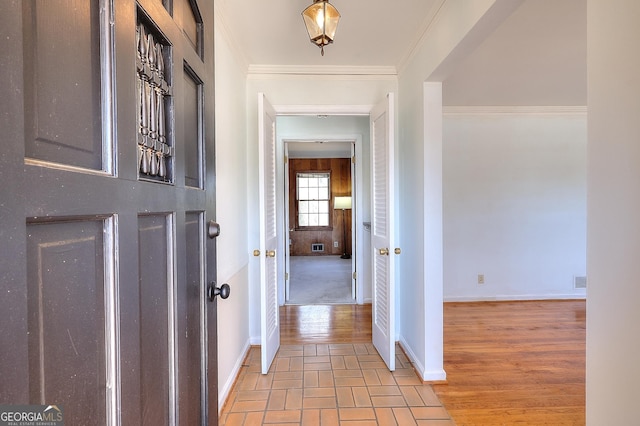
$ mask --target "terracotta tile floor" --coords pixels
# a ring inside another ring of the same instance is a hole
[[[281,347],[267,375],[260,374],[260,347],[252,347],[220,417],[220,425],[293,425],[399,425],[455,425],[445,408],[441,404],[430,385],[424,385],[418,378],[404,353],[397,346],[396,353],[396,371],[390,373],[371,343],[356,344],[321,344],[285,345]]]

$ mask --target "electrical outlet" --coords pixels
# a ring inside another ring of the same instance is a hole
[[[334,248],[338,248],[339,247],[339,243],[338,241],[334,241],[334,245],[333,243]]]
[[[485,282],[484,278],[484,274],[478,274],[477,279],[477,281],[479,285],[483,285]]]

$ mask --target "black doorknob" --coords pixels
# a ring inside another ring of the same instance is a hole
[[[222,300],[223,299],[227,299],[230,294],[230,287],[228,284],[224,284],[219,287],[216,287],[216,283],[212,282],[208,287],[208,297],[209,301],[214,301],[216,296],[220,296]]]

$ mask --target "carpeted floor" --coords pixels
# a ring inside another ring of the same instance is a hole
[[[338,256],[290,256],[290,291],[288,304],[308,305],[313,304],[346,304],[355,303],[351,293],[351,259],[342,259]]]

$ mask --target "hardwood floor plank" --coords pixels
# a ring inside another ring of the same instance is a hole
[[[444,303],[444,361],[448,384],[432,386],[457,425],[549,424],[558,425],[583,425],[585,421],[585,350],[586,328],[585,301],[561,301]]]
[[[513,302],[449,303],[444,304],[444,356],[447,384],[433,385],[434,390],[457,425],[577,425],[585,425],[585,352],[586,324],[585,301],[518,301]],[[329,345],[332,357],[339,354],[340,343],[356,343],[355,348],[363,348],[371,342],[371,305],[332,305],[328,306],[285,306],[281,308],[281,341],[283,345],[293,344],[334,343]],[[350,355],[345,355],[345,363]]]
[[[303,306],[291,305],[285,305],[280,308],[281,332],[281,345],[320,343],[371,343],[371,304],[359,305],[348,305],[307,305]]]

